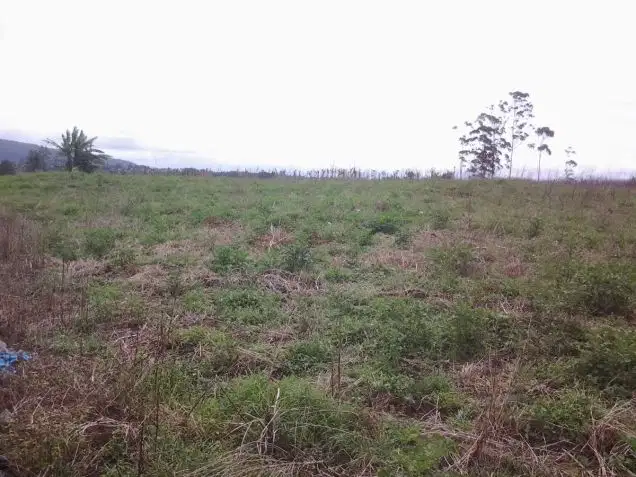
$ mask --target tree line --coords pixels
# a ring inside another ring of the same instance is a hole
[[[496,105],[491,105],[474,119],[463,123],[463,132],[459,137],[459,179],[463,178],[465,173],[471,177],[492,178],[505,168],[508,178],[512,177],[515,154],[523,146],[537,152],[537,180],[541,180],[541,161],[543,156],[553,154],[549,143],[556,133],[548,126],[534,126],[534,106],[527,92],[513,91]],[[307,170],[293,170],[279,169],[250,171],[246,170],[220,171],[192,168],[156,168],[130,164],[110,168],[109,172],[124,174],[190,175],[272,178],[279,177],[322,179],[401,179],[418,180],[426,177],[451,179],[456,176],[455,171],[437,171],[433,169],[424,174],[416,169],[384,171],[355,168],[326,168]],[[83,130],[74,126],[73,130],[66,130],[58,141],[51,139],[44,140],[45,145],[30,151],[21,167],[24,172],[45,171],[50,168],[90,173],[103,168],[111,157],[95,146],[96,137],[88,137]],[[577,164],[573,157],[576,153],[571,146],[566,149],[565,176],[572,180]],[[0,175],[13,174],[17,172],[16,164],[3,160],[0,164]]]
[[[541,180],[541,161],[544,154],[551,155],[552,151],[548,141],[556,136],[554,130],[547,126],[536,126],[533,121],[535,117],[533,104],[528,93],[518,91],[508,92],[508,98],[499,101],[497,105],[490,105],[472,121],[465,121],[463,125],[464,131],[459,138],[460,150],[459,148],[460,179],[465,171],[472,176],[482,178],[492,178],[504,167],[507,171],[507,177],[511,179],[515,153],[524,145],[537,153],[537,180]],[[567,158],[565,165],[565,178],[572,179],[577,163],[572,157],[576,153],[570,145],[565,151]],[[459,130],[458,126],[454,126],[453,130]]]

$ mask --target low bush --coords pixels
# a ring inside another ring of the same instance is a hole
[[[609,327],[603,327],[593,332],[589,342],[584,345],[576,369],[580,378],[592,384],[611,396],[622,398],[630,398],[636,388],[636,330],[619,330]]]
[[[303,341],[295,343],[285,351],[283,358],[283,365],[285,373],[291,375],[303,375],[315,373],[319,371],[327,369],[333,358],[334,354],[334,349],[326,343],[318,340],[311,341]]]
[[[178,330],[173,338],[173,346],[182,354],[188,356],[196,362],[196,367],[197,371],[209,376],[212,375],[226,373],[231,368],[238,358],[238,345],[231,335],[221,330],[208,328],[203,326],[194,326],[192,327]]]
[[[473,275],[476,270],[476,256],[472,247],[466,244],[459,244],[457,245],[431,248],[428,252],[428,257],[431,261],[433,266],[433,272],[438,275],[447,275],[465,277]]]
[[[632,299],[636,293],[636,268],[632,265],[613,263],[582,266],[576,269],[568,290],[567,303],[572,311],[588,313],[596,316],[611,315],[627,315],[632,311]]]
[[[102,258],[108,254],[114,247],[117,240],[122,236],[119,232],[111,228],[97,228],[86,231],[84,239],[84,250],[87,255],[96,258]]]
[[[398,217],[391,215],[386,214],[380,216],[363,224],[372,234],[381,233],[392,235],[397,233],[401,228],[403,224],[403,220]]]
[[[574,389],[569,389],[554,395],[542,397],[524,408],[518,416],[520,429],[532,443],[545,440],[550,443],[562,441],[569,441],[575,443],[584,444],[587,440],[588,434],[593,421],[602,417],[604,411],[593,397],[580,390]]]
[[[218,310],[223,318],[228,322],[236,322],[251,325],[260,325],[274,320],[280,316],[280,299],[277,295],[268,294],[255,289],[244,289],[226,290],[216,296],[214,301]]]
[[[237,246],[231,245],[233,246],[220,246],[215,248],[214,257],[210,264],[210,268],[217,273],[227,273],[235,271],[242,271],[246,269],[249,261],[248,253]]]
[[[448,228],[450,222],[451,216],[450,211],[447,209],[438,208],[431,211],[431,216],[430,225],[433,230],[440,230]]]
[[[286,246],[281,252],[282,263],[282,268],[290,272],[294,273],[309,269],[313,263],[313,259],[310,247],[303,243],[297,243]]]

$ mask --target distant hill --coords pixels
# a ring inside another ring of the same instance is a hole
[[[4,139],[0,139],[0,161],[8,160],[19,165],[24,162],[30,150],[39,148],[39,145],[17,141]],[[103,169],[111,171],[122,170],[129,170],[143,167],[129,161],[113,158],[108,161]],[[55,164],[57,157],[57,153],[51,149],[51,163],[47,165],[52,168]]]

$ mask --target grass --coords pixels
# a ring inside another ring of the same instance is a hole
[[[12,417],[0,424],[0,448],[12,467],[24,475],[177,475],[412,476],[447,475],[634,475],[636,471],[636,328],[636,195],[633,188],[610,183],[533,183],[521,181],[328,181],[225,178],[92,175],[45,173],[0,177],[0,338],[10,346],[34,352],[34,360],[21,364],[16,375],[0,375],[0,406]]]

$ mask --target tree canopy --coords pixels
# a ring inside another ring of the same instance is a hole
[[[89,173],[94,171],[103,166],[110,157],[101,150],[93,146],[98,137],[89,138],[83,131],[74,126],[73,131],[67,130],[61,136],[61,141],[57,142],[51,139],[45,140],[45,143],[57,149],[59,155],[65,157],[66,161],[65,166],[66,170],[71,171],[75,168],[81,171]]]

